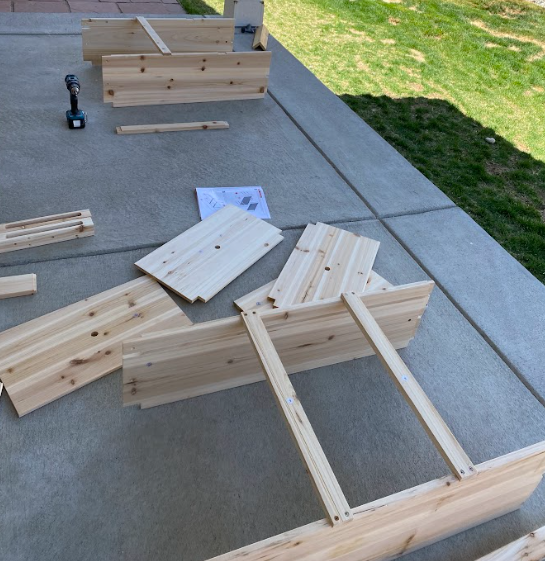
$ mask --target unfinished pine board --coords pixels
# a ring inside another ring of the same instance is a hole
[[[234,301],[235,306],[242,311],[260,310],[273,309],[273,301],[268,296],[277,279],[272,281],[241,297]],[[371,272],[365,288],[365,292],[371,292],[377,290],[384,290],[394,286],[374,271]]]
[[[235,316],[199,324],[187,329],[177,329],[143,336],[137,340],[126,341],[123,346],[123,401],[125,405],[138,404],[149,407],[252,383],[265,379],[241,319]],[[339,297],[327,301],[298,305],[286,310],[278,309],[264,311],[260,314],[288,374],[372,355],[373,351]],[[362,299],[392,343],[397,348],[404,348],[414,336],[434,285],[430,280],[362,295]]]
[[[353,509],[354,518],[351,523],[331,527],[326,520],[321,520],[217,557],[210,561],[312,561],[377,561],[393,559],[470,528],[518,509],[528,498],[540,482],[545,470],[545,441],[478,465],[478,476],[460,480],[452,475],[435,480]]]
[[[338,296],[345,291],[353,291],[360,293],[364,291],[380,244],[374,240],[321,223],[308,224],[269,295],[274,301],[274,306],[281,308],[300,303],[316,301]]]
[[[254,36],[252,47],[254,49],[260,49],[265,51],[267,48],[269,33],[268,28],[264,25],[260,25],[256,30]]]
[[[134,134],[155,133],[170,132],[185,131],[202,130],[225,129],[229,129],[229,124],[225,121],[206,121],[204,122],[174,123],[170,124],[154,124],[138,125],[120,126],[116,127],[117,134]]]
[[[35,274],[25,274],[21,275],[4,277],[0,277],[0,299],[10,298],[35,294],[37,291],[37,280]]]
[[[137,16],[136,19],[148,36],[152,41],[157,50],[158,50],[164,55],[170,55],[173,53],[171,51],[153,28],[151,24],[147,20],[147,19],[141,16]]]
[[[206,302],[283,240],[280,230],[247,212],[232,205],[228,205],[138,261],[135,265],[179,295],[191,302],[198,299]]]
[[[0,377],[19,415],[24,415],[99,378],[116,370],[121,366],[121,342],[127,338],[133,338],[144,332],[191,325],[190,321],[163,289],[153,279],[142,277],[0,333]]]
[[[349,312],[400,391],[413,410],[436,447],[455,476],[461,479],[475,475],[475,468],[465,452],[427,396],[378,324],[371,313],[355,292],[341,294],[342,298]]]
[[[545,559],[545,527],[542,527],[517,540],[481,558],[476,561],[541,561]]]
[[[270,51],[253,51],[230,53],[186,53],[164,56],[160,54],[124,55],[103,56],[103,83],[104,103],[112,102],[114,107],[235,100],[256,99],[264,97],[267,90],[271,55]]]
[[[0,224],[0,253],[3,253],[35,247],[94,235],[94,225],[89,210],[83,210],[18,221],[4,224]]]
[[[264,16],[264,0],[224,0],[224,9],[223,16],[235,18],[236,26],[245,26],[250,25],[254,27],[262,25]]]
[[[248,313],[242,312],[242,318],[264,373],[300,454],[306,469],[313,483],[323,508],[329,520],[332,525],[352,520],[352,514],[346,499],[295,391],[284,367],[259,314],[255,310]]]
[[[146,18],[149,24],[173,53],[189,52],[193,53],[218,52],[229,52],[233,51],[234,29],[234,18]],[[135,17],[106,19],[102,18],[82,19],[83,60],[90,61],[94,64],[102,64],[102,56],[121,54],[137,54],[156,53],[156,46]]]

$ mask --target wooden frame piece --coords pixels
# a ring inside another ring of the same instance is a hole
[[[173,53],[170,57],[161,54],[121,55],[103,56],[103,91],[105,104],[110,102],[116,107],[235,100],[260,99],[264,97],[267,91],[271,56],[271,51],[253,51],[247,52]]]
[[[23,274],[25,275],[20,275],[4,277],[0,277],[0,299],[4,299],[35,294],[37,291],[37,278],[35,274]]]
[[[267,27],[263,24],[258,27],[255,32],[254,35],[252,47],[254,50],[258,49],[266,51],[267,47],[269,34]]]
[[[13,251],[25,249],[94,235],[94,226],[89,209],[70,212],[13,222],[0,225],[0,254]]]
[[[545,557],[545,526],[544,526],[501,548],[487,555],[478,559],[477,561],[542,561]]]
[[[191,327],[148,334],[132,341],[128,340],[123,344],[123,405],[139,404],[143,407],[149,407],[262,381],[265,377],[240,316],[236,316],[198,324]],[[260,315],[288,374],[355,359],[373,354],[373,350],[363,336],[339,296],[326,301],[303,304],[286,309],[264,310]],[[396,348],[404,348],[414,336],[434,285],[430,280],[361,295],[363,301]]]
[[[157,49],[164,55],[170,55],[173,53],[171,51],[144,16],[137,16],[136,19],[142,27],[148,36],[152,41]]]
[[[475,475],[475,468],[465,452],[427,396],[367,308],[355,292],[342,294],[342,298],[349,312],[400,391],[413,410],[426,431],[445,461],[449,466],[455,476],[461,479]]]
[[[279,276],[269,295],[270,299],[274,300],[274,306],[280,308],[306,302],[311,302],[339,296],[344,292],[351,290],[360,293],[364,291],[380,244],[379,242],[323,223],[308,224]]]
[[[124,284],[0,333],[0,377],[19,415],[22,416],[116,370],[121,366],[122,354],[122,341],[146,332],[191,325],[190,321],[163,289],[153,279],[142,277]]]
[[[225,121],[208,121],[204,122],[195,122],[183,123],[161,124],[131,125],[120,126],[116,127],[116,132],[121,135],[125,134],[138,134],[153,133],[174,132],[183,131],[202,130],[229,129],[229,124]]]
[[[282,241],[281,230],[243,210],[232,205],[229,204],[138,261],[135,265],[140,269],[188,301],[193,302],[198,299],[206,302]]]
[[[230,18],[145,18],[147,23],[172,53],[182,53],[233,52],[234,19]],[[102,56],[134,54],[138,55],[156,53],[158,44],[150,37],[147,29],[134,17],[130,18],[94,18],[82,20],[82,32],[83,60],[91,62],[96,65],[102,65]]]

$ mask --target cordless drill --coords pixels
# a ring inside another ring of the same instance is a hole
[[[78,96],[80,89],[80,84],[76,75],[66,75],[65,80],[66,86],[70,93],[70,99],[71,109],[65,112],[68,123],[70,129],[80,128],[84,128],[87,120],[87,116],[85,112],[78,108]]]

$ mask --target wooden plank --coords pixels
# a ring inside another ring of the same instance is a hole
[[[262,25],[264,16],[264,0],[224,0],[224,7],[223,16],[235,18],[235,25],[240,27],[250,25],[254,27]]]
[[[146,18],[149,24],[174,53],[232,52],[234,36],[234,18]],[[117,54],[137,54],[156,53],[155,45],[135,17],[106,19],[102,18],[82,19],[82,30],[83,60],[91,62],[98,65],[102,65],[102,57]]]
[[[284,367],[259,314],[255,310],[248,313],[242,312],[242,318],[264,373],[276,399],[277,403],[295,442],[307,471],[313,483],[323,508],[329,520],[332,525],[352,520],[352,514],[346,499],[295,391]]]
[[[232,205],[227,205],[204,220],[138,261],[135,265],[179,295],[191,302],[198,299],[206,302],[282,241],[281,230]]]
[[[4,253],[54,243],[90,236],[94,235],[94,224],[89,210],[77,211],[18,221],[4,224],[0,224],[0,253]]]
[[[545,469],[545,441],[529,447],[478,465],[478,476],[459,480],[452,475],[435,480],[353,509],[354,519],[351,523],[331,527],[326,520],[321,520],[217,557],[210,561],[317,561],[377,561],[393,559],[517,509],[530,496],[541,480]]]
[[[252,47],[254,50],[259,49],[265,51],[267,47],[269,35],[269,31],[265,25],[261,25],[255,30],[254,37]]]
[[[471,461],[444,421],[378,324],[371,313],[355,292],[341,294],[349,312],[400,391],[413,410],[436,447],[454,474],[461,479],[472,476],[476,473]]]
[[[359,293],[364,291],[380,244],[376,241],[326,224],[308,224],[269,295],[274,301],[274,306],[281,308],[299,303],[316,301],[339,296],[343,292],[353,290]]]
[[[125,341],[123,351],[123,401],[125,405],[141,403],[144,408],[261,381],[265,379],[240,317],[230,317],[196,325],[187,329],[170,330],[144,336],[137,340]],[[288,374],[354,359],[373,354],[373,350],[362,335],[340,297],[326,301],[300,305],[287,309],[264,310],[261,316]],[[434,285],[431,280],[397,287],[387,290],[362,295],[362,299],[388,337],[397,348],[405,347],[414,336]]]
[[[129,282],[0,333],[0,376],[19,415],[24,415],[99,378],[116,370],[121,366],[121,342],[148,331],[192,325],[190,321],[174,302],[156,282],[146,276]]]
[[[478,561],[541,561],[545,559],[545,526],[544,526],[501,548],[479,559]]]
[[[0,277],[0,299],[10,298],[35,294],[37,291],[37,280],[35,274],[23,274],[25,275],[20,275],[4,277]]]
[[[267,297],[276,282],[276,279],[268,283],[241,297],[234,301],[235,306],[241,311],[264,310],[273,309],[273,301]],[[369,292],[377,290],[385,290],[394,286],[374,271],[371,272],[365,288],[365,292]]]
[[[190,53],[176,54],[166,57],[159,54],[141,55],[115,55],[103,57],[103,83],[104,103],[112,102],[114,107],[214,101],[263,98],[267,90],[271,56],[269,50],[231,53]]]
[[[120,126],[116,127],[117,134],[132,134],[155,133],[198,130],[229,129],[229,124],[225,121],[206,121],[204,122],[174,123],[170,124],[154,124],[138,125]]]
[[[136,16],[136,19],[148,36],[152,41],[157,49],[164,55],[170,55],[173,53],[171,51],[144,16]]]

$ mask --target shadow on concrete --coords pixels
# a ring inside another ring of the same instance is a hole
[[[535,159],[475,120],[468,117],[447,101],[420,97],[395,99],[385,96],[343,94],[339,97],[346,103],[410,162],[457,204],[467,212],[494,238],[541,281],[545,283],[545,163]],[[495,138],[495,144],[489,144],[485,138]]]

